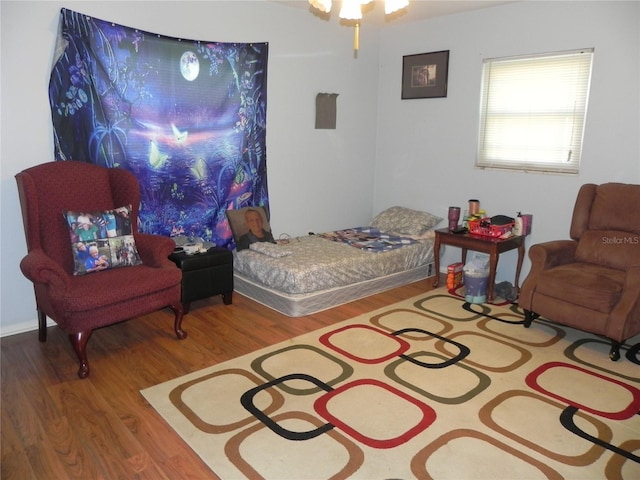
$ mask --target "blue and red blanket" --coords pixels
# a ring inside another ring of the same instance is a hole
[[[411,238],[391,235],[380,232],[378,229],[370,227],[355,227],[349,229],[327,232],[318,235],[319,236],[333,241],[345,243],[360,249],[373,252],[379,252],[391,250],[418,242]]]

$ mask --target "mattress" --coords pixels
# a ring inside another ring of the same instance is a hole
[[[290,317],[299,317],[315,313],[362,298],[430,277],[434,275],[434,263],[429,264],[410,270],[344,286],[305,294],[288,294],[271,289],[255,282],[239,273],[234,273],[234,288],[236,292]]]
[[[275,246],[276,251],[273,256],[253,250],[234,251],[234,288],[238,292],[286,315],[296,317],[313,313],[382,291],[433,276],[433,239],[423,240],[391,250],[379,252],[366,251],[344,243],[335,242],[315,235],[292,238],[288,244]]]

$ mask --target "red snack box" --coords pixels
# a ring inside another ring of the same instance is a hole
[[[457,288],[463,284],[463,263],[459,262],[448,265],[447,270],[447,288],[451,290]]]

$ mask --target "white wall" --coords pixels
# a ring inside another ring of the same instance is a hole
[[[577,192],[581,184],[612,182],[640,183],[640,2],[596,1],[533,1],[516,3],[439,18],[417,24],[390,26],[381,32],[378,126],[374,212],[394,202],[423,209],[446,217],[448,205],[466,207],[468,198],[478,198],[489,215],[502,214],[513,216],[519,211],[533,214],[533,233],[527,240],[527,246],[551,239],[568,238],[568,226]],[[475,168],[482,60],[486,58],[595,47],[595,54],[580,175],[571,176],[480,170]],[[435,99],[400,100],[402,55],[450,50],[448,97]],[[500,256],[497,279],[514,281],[516,254],[514,250]],[[441,266],[460,260],[460,249],[446,248]],[[524,279],[530,265],[527,257],[520,280]]]
[[[171,36],[216,41],[269,41],[267,153],[273,232],[294,235],[364,224],[381,209],[396,204],[425,209],[445,217],[448,205],[464,205],[469,198],[478,197],[490,213],[514,214],[517,210],[534,214],[534,232],[528,243],[566,236],[570,212],[579,185],[588,182],[624,181],[640,184],[640,72],[639,2],[523,2],[396,27],[390,21],[380,33],[370,25],[362,28],[359,58],[354,60],[351,48],[353,31],[334,20],[326,22],[306,11],[264,1],[130,1],[40,2],[3,0],[0,4],[1,45],[0,172],[0,335],[37,327],[32,285],[19,272],[19,262],[26,252],[14,175],[24,168],[52,160],[52,136],[47,88],[60,8],[65,7],[117,23]],[[581,175],[572,177],[474,170],[481,58],[568,49],[595,46],[595,62]],[[402,55],[450,49],[449,92],[447,99],[400,100]],[[337,130],[314,130],[315,95],[320,92],[339,92]],[[500,258],[499,279],[511,279],[515,259],[511,251]],[[457,258],[457,251],[445,252],[444,265]]]
[[[0,2],[2,71],[0,172],[1,176],[0,285],[0,333],[4,335],[37,327],[32,285],[19,271],[19,261],[27,253],[14,175],[23,169],[53,159],[52,133],[47,89],[60,8],[64,7],[127,26],[176,37],[214,41],[245,42],[269,42],[267,136],[268,180],[274,233],[305,234],[309,231],[324,231],[367,223],[372,217],[372,209],[377,97],[378,33],[366,28],[361,33],[362,48],[356,61],[352,52],[353,29],[339,24],[335,18],[328,22],[318,18],[305,9],[291,8],[271,1],[230,1],[140,1],[114,2],[4,1]],[[315,130],[315,97],[318,92],[338,93],[337,130]]]

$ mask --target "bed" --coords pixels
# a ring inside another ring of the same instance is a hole
[[[378,214],[368,226],[360,227],[286,239],[275,244],[267,243],[252,243],[249,249],[234,252],[234,287],[235,291],[290,317],[301,317],[383,291],[430,277],[434,275],[433,249],[434,238],[433,229],[442,219],[426,212],[399,207],[392,207]]]

